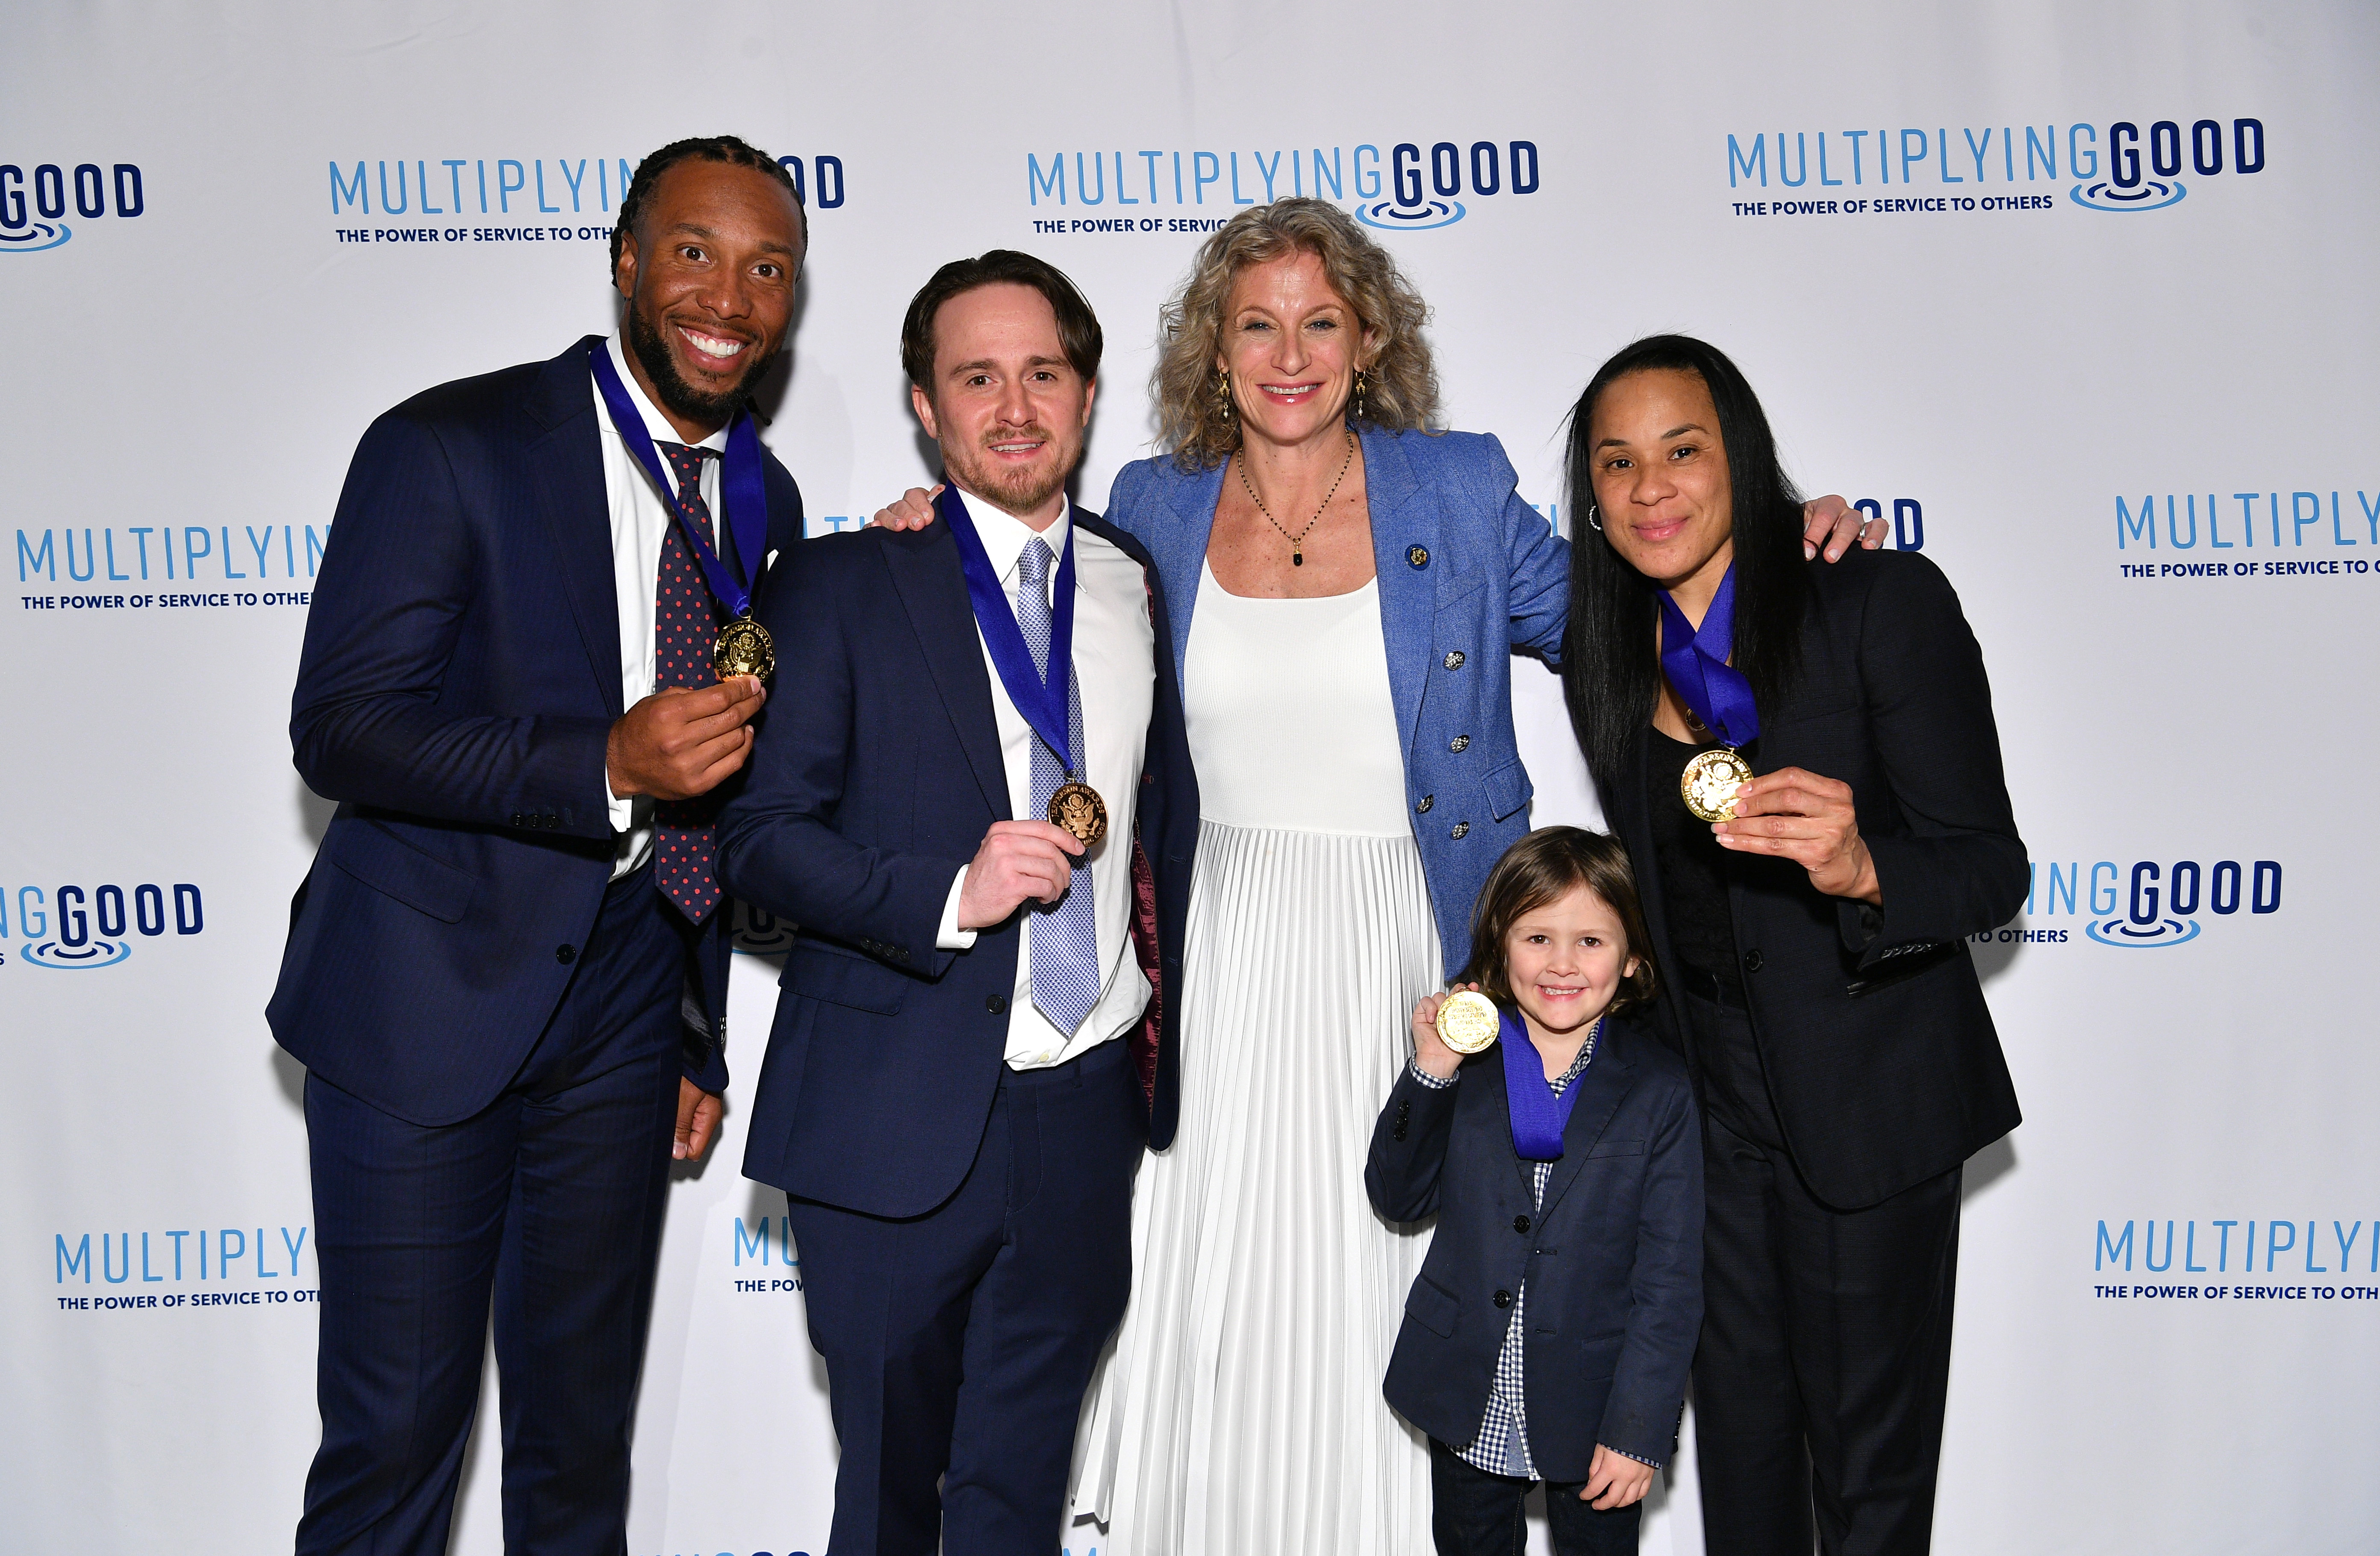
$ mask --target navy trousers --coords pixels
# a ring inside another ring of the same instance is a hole
[[[1835,1210],[1809,1194],[1785,1149],[1763,1084],[1742,1088],[1747,1116],[1717,1102],[1706,1112],[1705,1321],[1693,1370],[1696,1443],[1706,1548],[1731,1556],[1809,1556],[1814,1540],[1825,1556],[1924,1556],[1929,1550],[1952,1338],[1962,1170],[1955,1168],[1859,1211]],[[1753,1052],[1743,1014],[1692,997],[1686,1003],[1706,1052],[1724,1042]]]
[[[1478,1469],[1435,1438],[1430,1442],[1433,1540],[1439,1556],[1526,1556],[1527,1536],[1524,1502],[1535,1482]],[[1643,1502],[1600,1511],[1578,1497],[1585,1483],[1548,1483],[1546,1498],[1550,1538],[1555,1556],[1633,1556],[1638,1550]]]
[[[298,1553],[436,1556],[446,1549],[462,1462],[479,1396],[492,1302],[504,1441],[503,1513],[506,1551],[519,1556],[623,1556],[632,1410],[648,1322],[682,1066],[679,1017],[692,930],[641,870],[613,884],[562,1001],[518,1076],[487,1110],[462,1123],[431,1128],[407,1123],[311,1075],[305,1088],[321,1281],[318,1394],[324,1435],[309,1476]]]
[[[827,1365],[840,1456],[829,1556],[1052,1556],[1063,1530],[1065,1489],[1082,1400],[1099,1351],[1122,1317],[1130,1287],[1130,1194],[1146,1137],[1146,1113],[1123,1042],[1113,1040],[1054,1070],[1004,1071],[974,1165],[953,1197],[922,1217],[891,1221],[795,1197],[788,1205],[803,1274],[810,1338]]]

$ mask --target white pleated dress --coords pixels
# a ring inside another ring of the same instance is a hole
[[[1134,1206],[1135,1292],[1087,1400],[1077,1453],[1073,1517],[1097,1519],[1067,1542],[1115,1556],[1419,1556],[1431,1550],[1427,1443],[1385,1404],[1380,1387],[1407,1292],[1428,1246],[1428,1226],[1388,1223],[1371,1210],[1362,1179],[1373,1124],[1409,1054],[1412,1003],[1439,985],[1441,953],[1406,808],[1400,735],[1388,677],[1377,583],[1324,600],[1262,601],[1227,594],[1209,571],[1203,576],[1187,650],[1184,702],[1203,810],[1184,949],[1180,1130],[1172,1147],[1143,1162]]]

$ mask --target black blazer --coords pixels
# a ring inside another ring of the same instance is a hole
[[[1656,1464],[1669,1461],[1702,1314],[1703,1165],[1697,1115],[1682,1061],[1624,1016],[1608,1022],[1593,1062],[1572,1085],[1580,1088],[1540,1210],[1533,1204],[1535,1163],[1518,1158],[1512,1138],[1500,1041],[1463,1062],[1452,1088],[1429,1088],[1404,1072],[1377,1123],[1365,1177],[1374,1209],[1392,1222],[1439,1215],[1433,1244],[1413,1287],[1383,1389],[1388,1402],[1416,1428],[1460,1449],[1478,1435],[1513,1298],[1526,1280],[1525,1389],[1530,1450],[1541,1477],[1556,1483],[1585,1480],[1597,1442]]]
[[[994,821],[1012,818],[991,690],[957,552],[947,524],[909,532],[872,528],[806,542],[800,563],[759,613],[777,642],[780,669],[744,789],[721,816],[721,873],[730,891],[802,927],[788,954],[748,1133],[746,1174],[800,1196],[887,1218],[923,1214],[956,1190],[975,1159],[1002,1068],[1022,914],[982,934],[966,953],[937,949],[938,930],[952,882]],[[1141,563],[1149,584],[1155,691],[1137,805],[1137,838],[1110,837],[1105,858],[1134,868],[1136,951],[1156,974],[1150,1020],[1123,1039],[1135,1046],[1156,1147],[1171,1143],[1178,1110],[1176,1031],[1182,947],[1199,812],[1162,594],[1145,549],[1129,536],[1077,507],[1073,520]]]
[[[1757,772],[1795,767],[1848,783],[1882,889],[1881,910],[1816,893],[1802,868],[1781,859],[1729,856],[1729,899],[1752,1024],[1785,1140],[1811,1192],[1836,1209],[1862,1209],[1955,1166],[2021,1123],[2014,1089],[1964,937],[2007,922],[2027,893],[2029,860],[2011,815],[1982,655],[1950,586],[1936,565],[1913,553],[1852,550],[1838,564],[1811,563],[1800,676],[1776,706],[1761,708],[1762,735],[1749,752]],[[1649,728],[1633,739],[1604,808],[1633,861],[1659,966],[1676,968],[1650,827]],[[1657,1004],[1664,1038],[1685,1052],[1691,1037],[1673,977]]]
[[[625,711],[609,507],[589,357],[604,341],[589,335],[555,358],[431,388],[375,419],[355,452],[312,594],[290,724],[296,767],[310,790],[340,804],[292,907],[290,934],[267,1017],[279,1042],[317,1074],[383,1110],[421,1125],[452,1123],[480,1111],[516,1074],[555,1008],[601,906],[614,855],[604,755],[610,726]],[[687,1076],[722,1091],[729,913],[707,920],[698,948],[710,1033],[688,1032]],[[764,453],[769,553],[791,556],[803,529],[800,494],[783,465]]]

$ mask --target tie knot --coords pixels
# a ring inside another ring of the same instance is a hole
[[[1048,583],[1054,562],[1054,553],[1044,539],[1038,535],[1029,539],[1020,558],[1020,570],[1023,580],[1035,590],[1046,595]]]
[[[718,456],[716,451],[706,447],[657,440],[656,446],[668,461],[682,484],[691,482],[698,486],[705,460]]]

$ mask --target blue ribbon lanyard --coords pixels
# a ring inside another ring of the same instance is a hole
[[[1075,605],[1074,526],[1070,523],[1055,579],[1047,675],[1037,672],[1012,605],[1002,590],[977,529],[955,489],[946,485],[935,504],[957,547],[973,611],[988,651],[1012,701],[1031,728],[1059,758],[1070,779],[1080,778],[1070,738],[1071,646]]]
[[[1692,628],[1668,591],[1660,592],[1661,629],[1659,660],[1667,679],[1702,724],[1730,748],[1739,748],[1757,738],[1760,732],[1759,715],[1747,677],[1728,663],[1732,649],[1732,614],[1736,591],[1731,563],[1711,601],[1699,629]]]
[[[1504,1074],[1512,1134],[1516,1153],[1523,1161],[1557,1161],[1563,1156],[1563,1134],[1583,1087],[1584,1072],[1571,1082],[1558,1098],[1544,1076],[1542,1060],[1521,1018],[1514,1011],[1500,1011]],[[1597,1033],[1591,1031],[1587,1040],[1593,1042]]]
[[[589,352],[593,375],[619,436],[647,471],[678,523],[715,599],[735,617],[750,614],[750,588],[728,568],[708,537],[686,515],[684,505],[673,497],[676,488],[665,473],[650,434],[613,363],[608,346],[599,346]],[[738,560],[747,577],[756,575],[766,543],[767,508],[760,447],[750,414],[739,411],[729,432],[722,471],[722,522],[734,539]]]

